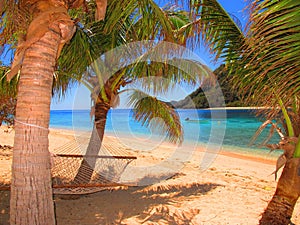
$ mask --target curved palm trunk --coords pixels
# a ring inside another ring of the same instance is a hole
[[[57,56],[62,40],[61,21],[57,21],[49,24],[49,30],[38,40],[26,49],[23,62],[20,79],[16,112],[14,146],[12,168],[11,195],[10,206],[10,223],[23,225],[44,224],[55,224],[54,207],[52,196],[51,180],[50,161],[50,156],[48,148],[48,141],[51,94],[54,69]],[[71,28],[70,33],[73,33]]]
[[[107,118],[108,111],[110,110],[110,104],[106,103],[101,99],[95,104],[95,121],[94,125],[96,129],[95,130],[97,131],[98,139],[100,142],[99,147],[101,147],[102,142],[103,140],[104,134]],[[92,144],[90,142],[88,149],[89,152],[93,153],[98,154],[100,148],[93,149],[93,146],[89,146]],[[93,142],[93,139],[92,140]]]
[[[99,152],[101,147],[104,135],[105,128],[107,117],[108,112],[110,108],[110,105],[106,103],[101,99],[99,99],[95,105],[95,120],[93,129],[90,141],[85,154],[87,157],[84,158],[74,179],[74,183],[79,182],[88,183],[91,179],[96,162],[96,158],[94,157],[88,157],[98,155]],[[86,168],[91,168],[87,170]]]
[[[119,79],[120,74],[116,73],[116,75],[111,77],[106,82],[103,88],[104,88],[106,96],[106,100],[103,98],[101,93],[98,94],[98,98],[95,102],[95,120],[93,129],[90,141],[85,154],[87,157],[84,158],[82,162],[74,179],[74,183],[80,182],[87,183],[90,181],[93,173],[96,162],[96,157],[88,157],[98,155],[101,147],[104,135],[108,112],[112,106],[118,91],[121,86],[126,82],[122,79]],[[113,90],[112,85],[117,78],[119,80]]]
[[[300,195],[300,158],[290,158],[287,162],[284,168],[281,176],[278,182],[276,191],[272,199],[269,203],[265,211],[262,215],[260,222],[261,225],[284,225],[291,224],[290,220],[296,203]]]

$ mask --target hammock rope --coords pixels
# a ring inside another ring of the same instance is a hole
[[[131,155],[128,151],[129,149],[120,142],[118,141],[103,141],[98,155],[86,155],[86,151],[90,141],[90,132],[79,136],[71,140],[65,144],[53,150],[53,155],[51,165],[52,180],[53,192],[56,194],[84,194],[93,193],[105,189],[120,186],[128,186],[118,183],[118,182],[122,174],[126,168],[136,157]],[[0,189],[9,189],[9,183],[4,186],[1,186]],[[95,165],[92,167],[90,166],[89,161],[91,159]]]
[[[77,137],[73,140],[58,148],[53,151],[54,155],[52,169],[52,184],[54,189],[54,193],[65,194],[77,194],[80,187],[79,195],[83,192],[95,192],[95,190],[100,190],[108,187],[123,186],[122,184],[118,183],[120,177],[126,168],[136,157],[129,154],[125,146],[121,143],[117,141],[111,142],[107,141],[103,141],[100,149],[98,155],[86,155],[86,151],[90,141],[89,134],[84,134]],[[89,163],[91,159],[94,164],[92,169]]]

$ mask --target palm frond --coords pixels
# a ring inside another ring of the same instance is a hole
[[[75,83],[77,83],[82,77],[87,68],[93,61],[96,57],[96,49],[95,45],[96,45],[82,29],[77,29],[77,30],[72,39],[70,43],[63,48],[62,53],[58,61],[55,79],[54,78],[53,90],[54,94],[59,96],[63,96],[69,87]]]
[[[9,71],[9,67],[5,66],[0,66],[0,96],[8,96],[14,98],[17,96],[18,78],[19,77],[16,77],[10,81],[10,82],[6,80],[6,75]]]
[[[16,101],[18,82],[18,77],[13,78],[10,82],[6,80],[6,74],[9,70],[9,68],[7,67],[2,67],[1,65],[0,70],[0,127],[4,121],[8,126],[9,126],[13,125],[16,106]]]
[[[133,57],[134,63],[126,67],[124,76],[128,79],[142,79],[141,86],[147,90],[151,89],[156,93],[163,93],[178,84],[185,83],[191,85],[201,84],[205,80],[214,79],[211,70],[203,63],[195,57],[192,52],[181,46],[165,42],[140,42],[139,47],[132,45],[127,46],[131,49],[133,48],[142,49],[141,51],[133,52],[137,56]]]
[[[196,85],[200,86],[204,81],[213,80],[213,75],[209,68],[202,64],[196,61],[188,59],[177,58],[173,58],[165,61],[165,62],[146,61],[135,64],[131,71],[130,77],[134,76],[139,79],[141,79],[139,83],[144,90],[149,91],[151,90],[154,94],[165,93],[175,87],[184,83],[189,85],[196,86]]]
[[[299,67],[300,57],[299,53],[300,49],[300,17],[299,13],[300,7],[300,2],[296,1],[275,1],[268,0],[264,1],[255,1],[251,19],[252,21],[248,35],[247,46],[244,51],[243,60],[246,64],[244,68],[247,75],[243,78],[241,83],[244,83],[244,87],[258,100],[256,104],[265,105],[262,99],[268,99],[267,104],[274,106],[277,102],[272,90],[276,90],[276,95],[281,97],[284,104],[287,108],[291,103],[290,99],[300,95],[300,69]]]
[[[70,44],[65,45],[58,64],[57,78],[62,81],[55,80],[54,92],[62,95],[72,83],[76,82],[75,79],[80,80],[83,73],[92,62],[98,58],[101,54],[105,53],[106,57],[104,62],[113,75],[114,65],[120,66],[120,62],[127,57],[126,52],[122,54],[115,54],[111,58],[107,52],[119,46],[123,46],[127,43],[133,41],[156,39],[162,36],[164,39],[168,39],[168,36],[173,36],[173,32],[172,28],[176,20],[169,20],[167,15],[170,11],[166,12],[160,8],[152,0],[144,1],[137,1],[127,0],[126,3],[114,0],[109,2],[105,21],[101,22],[95,22],[88,16],[79,22],[77,22],[78,28]],[[130,52],[138,55],[141,51],[137,48],[135,53],[131,48]],[[76,10],[72,10],[75,17],[80,16]],[[187,17],[182,16],[182,23],[184,23],[183,19]],[[131,76],[128,72],[127,77]],[[179,17],[179,13],[175,14]],[[67,77],[70,77],[69,82]],[[104,78],[106,81],[108,78]]]
[[[275,130],[280,137],[282,141],[286,135],[287,134],[283,134],[281,130],[276,123],[274,123],[270,120],[266,120],[257,130],[251,140],[249,144],[249,145],[253,145],[254,143],[261,134],[264,129],[266,129],[270,124],[271,128],[269,134],[265,139],[261,145],[262,146],[266,146],[269,141],[272,137],[274,133]]]
[[[19,40],[24,38],[25,31],[26,31],[28,27],[31,20],[31,16],[29,12],[29,8],[27,4],[26,4],[22,1],[6,0],[2,0],[3,8],[1,8],[0,21],[0,28],[1,26],[0,35],[0,46],[3,46],[5,44],[10,44],[12,48],[15,48]]]
[[[107,51],[101,59],[110,72],[109,75],[113,77],[115,68],[126,67],[121,69],[122,73],[122,81],[134,80],[147,77],[162,77],[164,82],[159,84],[155,84],[154,80],[149,79],[149,82],[142,82],[144,88],[149,89],[155,85],[157,92],[164,92],[173,86],[177,83],[184,82],[194,85],[201,82],[204,77],[208,77],[210,72],[208,68],[200,63],[195,61],[186,59],[182,61],[180,58],[187,51],[178,50],[178,46],[172,45],[164,46],[165,44],[159,41],[147,42],[143,45],[126,44],[127,42],[134,41],[141,41],[148,35],[147,39],[157,37],[164,33],[164,39],[167,39],[166,35],[173,35],[173,30],[169,30],[169,26],[176,29],[189,21],[187,12],[175,9],[173,12],[169,6],[162,9],[156,6],[150,1],[143,1],[136,3],[136,1],[128,1],[125,6],[118,1],[110,1],[108,9],[108,15],[103,23],[95,23],[90,30],[92,34],[90,38],[101,47],[103,53]],[[156,14],[164,18],[164,23],[169,23],[165,27],[161,25],[162,18],[151,18],[152,23],[156,25],[151,28],[156,29],[151,32],[145,31],[143,23],[150,23],[148,17],[152,15],[147,13],[147,6],[150,11],[157,10]],[[125,47],[120,47],[121,51],[116,50],[118,46],[127,46],[127,51]],[[103,82],[111,78],[103,77]],[[114,47],[112,54],[108,51]],[[116,14],[120,8],[123,10]],[[144,5],[146,9],[141,9]],[[118,7],[116,11],[112,9]],[[137,62],[132,64],[133,60]],[[103,72],[101,76],[107,73]]]
[[[171,22],[173,29],[175,30],[179,29],[184,26],[191,22],[189,15],[187,11],[185,11],[179,7],[174,5],[169,5],[163,8],[163,9],[167,16]]]
[[[177,142],[181,143],[183,140],[183,129],[180,122],[180,119],[176,111],[164,102],[161,101],[156,98],[138,90],[134,90],[130,96],[129,105],[133,106],[134,115],[134,119],[140,122],[145,126],[154,129],[155,131],[159,131],[161,135],[167,134],[166,135],[170,141],[175,143]]]
[[[236,22],[237,20],[228,14],[224,8],[219,4],[217,0],[201,0],[199,1],[195,1],[192,9],[198,24],[198,28],[202,35],[203,40],[209,45],[211,52],[215,54],[215,59],[221,58],[225,60],[228,64],[238,59],[240,55],[241,46],[244,44],[245,38],[241,27],[238,26]]]

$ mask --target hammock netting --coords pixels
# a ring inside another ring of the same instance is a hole
[[[54,150],[51,165],[53,193],[58,194],[86,194],[96,192],[110,187],[123,186],[122,184],[118,183],[120,177],[130,162],[137,158],[129,154],[125,146],[121,143],[117,141],[109,142],[110,141],[103,142],[99,152],[97,155],[86,155],[86,151],[88,147],[90,140],[89,134],[83,134]]]

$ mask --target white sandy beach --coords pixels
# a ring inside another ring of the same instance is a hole
[[[129,187],[120,189],[106,190],[93,194],[71,197],[54,196],[56,209],[57,225],[83,224],[87,225],[106,224],[199,224],[258,224],[260,216],[274,192],[276,185],[273,173],[275,166],[275,160],[269,158],[252,156],[223,151],[218,154],[207,170],[201,171],[199,167],[205,151],[200,147],[194,153],[192,157],[184,162],[184,167],[173,176],[156,184],[148,186]],[[138,167],[147,165],[153,166],[169,157],[173,150],[171,145],[165,144],[152,151],[134,151],[130,153],[136,155],[138,159],[131,163],[120,179],[134,179],[138,174],[133,173]],[[50,147],[51,151],[73,139],[72,131],[51,129],[50,134]],[[6,150],[0,154],[0,166],[1,182],[6,182],[10,177],[11,151]],[[8,224],[9,202],[9,191],[0,191],[0,224]],[[5,133],[0,127],[0,144],[13,146],[13,132]],[[292,219],[295,224],[300,224],[300,205],[298,202]],[[117,139],[106,135],[105,142],[114,143]]]

